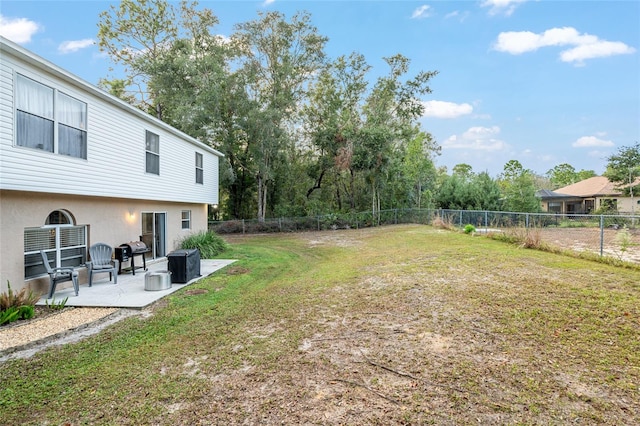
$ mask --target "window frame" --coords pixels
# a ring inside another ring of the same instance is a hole
[[[148,130],[145,130],[145,172],[149,174],[160,175],[160,136],[157,134]],[[150,161],[153,159],[155,161]]]
[[[88,104],[64,91],[40,82],[26,75],[19,73],[15,73],[14,86],[15,133],[14,145],[25,148],[34,149],[59,155],[64,155],[74,158],[87,160],[88,142]],[[77,123],[67,123],[61,116],[65,97],[78,105],[81,118]],[[47,95],[40,112],[37,105],[30,106],[29,95],[34,96],[36,92],[30,92],[29,86],[33,90],[40,90]],[[48,128],[44,133],[41,143],[35,143],[31,142],[34,135],[33,129],[40,131],[45,123]],[[77,143],[68,143],[67,137],[74,138],[73,133]],[[75,145],[76,149],[72,149]]]
[[[182,210],[181,213],[181,229],[184,230],[190,230],[191,228],[191,210]],[[185,217],[185,212],[187,215],[186,219]]]
[[[195,155],[195,183],[198,184],[204,184],[204,170],[203,165],[204,161],[204,157],[202,153],[196,152]]]
[[[72,216],[64,209],[50,212],[44,225],[39,227],[25,227],[23,232],[24,246],[24,280],[35,279],[46,275],[46,271],[39,251],[44,249],[50,261],[54,261],[53,267],[79,267],[86,263],[86,258],[88,235],[88,225],[76,225]],[[51,218],[60,218],[65,220],[51,220]]]

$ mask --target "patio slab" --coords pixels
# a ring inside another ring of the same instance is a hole
[[[48,303],[57,303],[68,297],[65,306],[86,307],[143,308],[170,294],[204,278],[230,264],[236,260],[202,259],[201,264],[201,275],[184,284],[174,282],[169,289],[154,291],[145,291],[145,271],[137,270],[135,276],[129,272],[118,275],[118,285],[109,280],[108,274],[100,274],[94,277],[92,288],[85,283],[80,283],[79,293],[76,297],[72,288],[57,288],[53,299],[49,299]],[[167,259],[151,263],[147,261],[147,272],[167,271]],[[46,305],[47,299],[45,294],[35,305]]]

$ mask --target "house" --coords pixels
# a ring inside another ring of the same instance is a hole
[[[624,196],[623,192],[616,188],[615,184],[609,181],[606,177],[600,176],[596,176],[581,181],[558,189],[554,191],[546,190],[538,191],[537,195],[541,198],[542,208],[544,211],[562,214],[589,214],[596,210],[607,207],[622,213],[640,212],[640,194],[636,195],[633,200],[628,196]],[[632,201],[636,205],[632,206]]]
[[[218,166],[221,153],[79,78],[0,36],[0,293],[5,292],[9,281],[13,290],[26,287],[43,294],[49,286],[39,251],[44,249],[57,266],[78,266],[81,284],[86,282],[87,249],[92,243],[103,242],[115,247],[131,241],[143,241],[150,250],[146,259],[164,258],[186,235],[207,229],[208,206],[218,203]]]

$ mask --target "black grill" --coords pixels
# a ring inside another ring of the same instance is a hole
[[[147,271],[145,254],[150,252],[145,243],[141,241],[131,241],[131,242],[122,244],[118,247],[115,248],[115,256],[119,261],[120,264],[118,273],[120,274],[122,270],[122,263],[130,260],[131,264],[130,269],[133,275],[135,275],[135,269],[143,269]],[[144,265],[136,267],[135,264],[135,256],[142,256],[143,264]]]

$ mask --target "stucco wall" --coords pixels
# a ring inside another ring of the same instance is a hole
[[[181,239],[194,232],[207,230],[207,205],[109,198],[56,195],[15,191],[0,191],[0,292],[7,291],[7,280],[11,283],[12,289],[17,290],[27,286],[36,292],[43,293],[48,289],[48,277],[28,281],[24,281],[24,228],[43,226],[50,212],[57,210],[66,210],[73,216],[77,225],[88,225],[88,245],[98,242],[104,242],[114,247],[126,242],[138,240],[142,231],[141,212],[165,212],[167,217],[166,232],[166,252],[168,253],[177,248]],[[182,210],[191,210],[191,230],[182,230]],[[85,268],[80,271],[80,285],[87,283]]]

